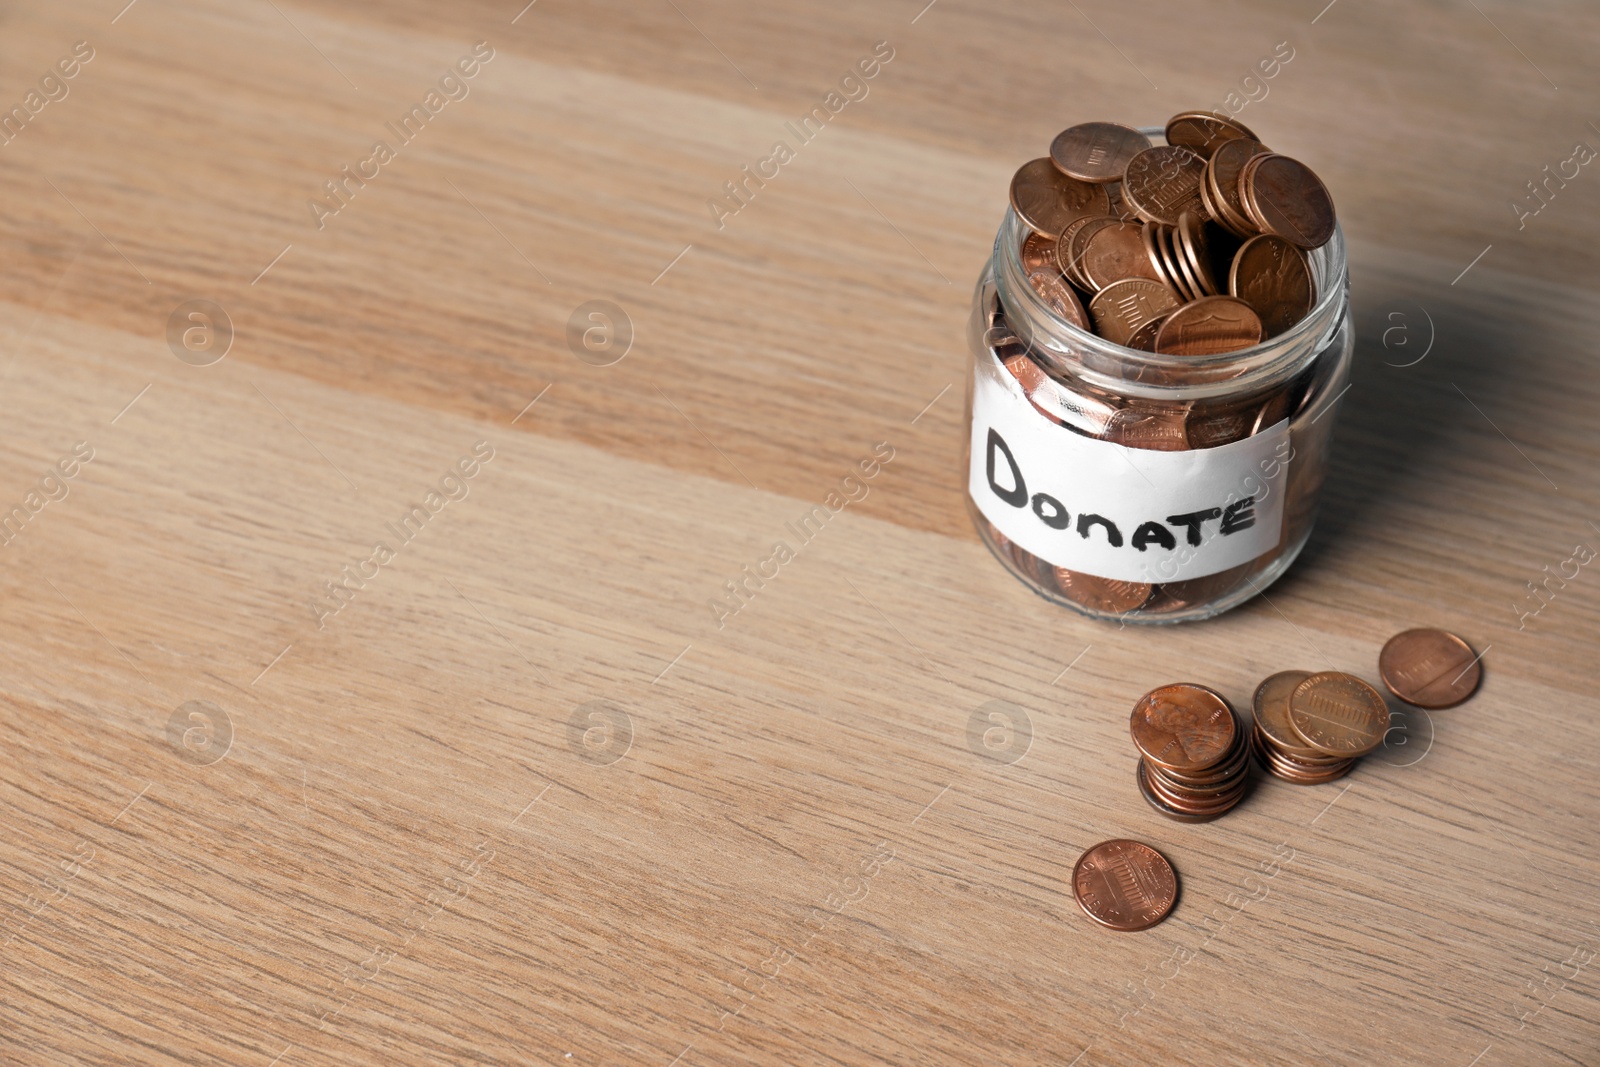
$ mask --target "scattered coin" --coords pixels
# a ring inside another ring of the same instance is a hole
[[[1011,186],[1011,204],[1017,215],[1035,232],[1055,238],[1073,221],[1084,216],[1109,214],[1109,196],[1101,186],[1072,178],[1061,172],[1048,157],[1026,162],[1014,175]]]
[[[1203,356],[1232,352],[1259,343],[1262,336],[1262,323],[1249,305],[1234,297],[1214,296],[1199,299],[1183,305],[1169,315],[1157,335],[1155,352],[1176,355]]]
[[[1380,745],[1390,722],[1387,706],[1378,691],[1359,678],[1340,672],[1319,672],[1304,679],[1292,691],[1289,702],[1289,719],[1291,727],[1307,746],[1325,755],[1349,758],[1364,755]]]
[[[1147,929],[1166,917],[1176,903],[1178,887],[1176,874],[1164,856],[1148,845],[1124,838],[1099,843],[1082,854],[1071,873],[1075,900],[1089,918],[1114,930],[1129,932]]]
[[[1053,163],[1065,174],[1073,178],[1094,183],[1108,183],[1120,181],[1129,161],[1141,151],[1152,146],[1149,138],[1135,129],[1109,122],[1088,122],[1071,127],[1057,135],[1051,145],[1050,153]]]
[[[1188,148],[1177,144],[1149,148],[1135,156],[1128,165],[1123,180],[1123,194],[1129,205],[1142,220],[1175,226],[1180,214],[1187,210],[1203,216],[1204,206],[1200,199],[1199,187],[1205,173],[1205,159]]]
[[[1412,629],[1396,635],[1384,645],[1379,658],[1380,677],[1388,689],[1406,703],[1429,709],[1442,709],[1460,704],[1473,694],[1480,683],[1481,673],[1479,659],[1465,641],[1451,633],[1436,629]]]
[[[1264,337],[1270,338],[1287,331],[1310,311],[1314,294],[1312,278],[1303,253],[1296,245],[1274,234],[1262,234],[1247,240],[1236,255],[1230,270],[1228,287],[1231,294],[1249,305],[1260,316]]]

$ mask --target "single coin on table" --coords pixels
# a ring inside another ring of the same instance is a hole
[[[1023,222],[1036,232],[1054,238],[1076,219],[1091,215],[1109,214],[1110,201],[1105,189],[1098,185],[1072,178],[1062,173],[1048,157],[1026,162],[1014,175],[1010,190],[1011,205]]]
[[[1361,679],[1341,672],[1318,672],[1302,680],[1291,693],[1289,704],[1290,725],[1305,745],[1325,755],[1351,757],[1365,755],[1379,746],[1387,732],[1389,721],[1388,708],[1379,692]]]
[[[1152,587],[1148,584],[1109,579],[1074,571],[1061,567],[1051,567],[1055,587],[1065,596],[1077,603],[1096,611],[1111,614],[1123,614],[1139,609],[1149,598]]]
[[[1246,241],[1236,254],[1229,273],[1228,286],[1230,293],[1251,306],[1261,319],[1264,336],[1270,338],[1285,332],[1305,317],[1312,308],[1315,293],[1312,277],[1304,254],[1298,246],[1274,234],[1261,234]]]
[[[1443,709],[1459,704],[1471,696],[1480,683],[1481,671],[1478,658],[1466,642],[1453,634],[1437,629],[1425,628],[1405,631],[1392,637],[1381,650],[1379,661],[1380,677],[1388,689],[1406,703],[1428,709]]]
[[[1050,155],[1055,166],[1068,176],[1097,184],[1119,181],[1129,161],[1139,152],[1152,146],[1149,138],[1135,129],[1120,124],[1105,122],[1088,122],[1071,127],[1057,135],[1051,144]]]
[[[1024,269],[1029,274],[1041,271],[1050,272],[1058,270],[1056,247],[1055,239],[1031,231],[1023,242],[1021,249],[1021,257]]]
[[[1150,319],[1162,316],[1179,308],[1180,302],[1171,289],[1159,282],[1143,278],[1130,278],[1113,283],[1100,291],[1090,300],[1090,312],[1099,335],[1116,344],[1124,344]]]
[[[1146,254],[1142,238],[1143,224],[1118,222],[1099,228],[1085,240],[1080,268],[1082,274],[1097,292],[1120,280],[1139,277],[1159,281]]]
[[[1160,767],[1178,772],[1202,770],[1214,766],[1233,746],[1237,736],[1237,721],[1227,701],[1214,691],[1204,686],[1190,683],[1176,683],[1158,687],[1143,695],[1134,706],[1130,720],[1130,734],[1143,757]]]
[[[1144,221],[1175,225],[1180,214],[1187,210],[1203,216],[1205,210],[1198,191],[1206,169],[1205,159],[1188,148],[1174,144],[1147,149],[1134,157],[1128,165],[1123,180],[1123,195],[1134,212]]]
[[[1228,140],[1244,138],[1257,140],[1256,135],[1241,123],[1231,119],[1227,119],[1210,112],[1182,112],[1170,119],[1165,129],[1165,136],[1168,144],[1189,147],[1201,156],[1209,157]]]
[[[1331,195],[1316,174],[1304,164],[1287,156],[1269,153],[1251,158],[1241,172],[1239,187],[1242,200],[1251,218],[1265,232],[1276,234],[1307,250],[1320,247],[1332,238],[1336,225],[1336,215]]]
[[[1259,317],[1249,305],[1234,297],[1214,296],[1199,299],[1183,305],[1170,314],[1157,335],[1155,351],[1162,354],[1200,356],[1233,352],[1259,343],[1262,336],[1262,325]]]
[[[1256,729],[1279,750],[1291,756],[1315,758],[1324,754],[1309,746],[1291,727],[1289,715],[1289,700],[1294,689],[1312,673],[1304,670],[1289,670],[1276,673],[1263,680],[1254,693],[1252,707]]]
[[[1176,874],[1164,856],[1148,845],[1132,840],[1116,839],[1099,843],[1084,852],[1075,865],[1072,874],[1072,886],[1075,900],[1090,919],[1114,930],[1131,932],[1149,928],[1166,917],[1176,903],[1178,887]]]
[[[1089,320],[1079,300],[1065,281],[1055,272],[1038,271],[1028,275],[1029,285],[1050,310],[1063,319],[1084,330],[1089,330]]]

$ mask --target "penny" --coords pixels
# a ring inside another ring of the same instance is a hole
[[[1119,219],[1109,215],[1101,215],[1077,220],[1066,228],[1058,242],[1057,256],[1062,272],[1071,280],[1085,290],[1095,290],[1099,289],[1082,273],[1087,241],[1100,230],[1118,224]]]
[[[1190,447],[1187,437],[1187,413],[1182,410],[1171,411],[1139,406],[1129,406],[1118,411],[1107,426],[1105,436],[1107,440],[1132,448],[1165,451],[1187,451]]]
[[[1192,356],[1214,355],[1236,351],[1259,343],[1262,335],[1261,321],[1255,312],[1241,300],[1227,296],[1211,296],[1190,302],[1173,311],[1161,328],[1156,339],[1156,353]]]
[[[1159,282],[1144,278],[1130,278],[1115,282],[1101,290],[1090,301],[1089,310],[1098,333],[1104,338],[1117,344],[1124,344],[1149,320],[1178,310],[1180,302],[1171,289]]]
[[[1288,416],[1292,403],[1292,391],[1285,390],[1273,394],[1258,410],[1249,434],[1253,436],[1276,425]]]
[[[1134,705],[1130,723],[1132,737],[1141,754],[1154,765],[1179,771],[1204,769],[1215,765],[1231,748],[1236,736],[1236,719],[1226,700],[1208,687],[1190,683],[1177,683],[1159,687],[1145,694]]]
[[[1011,204],[1019,218],[1035,232],[1054,238],[1070,223],[1083,216],[1108,214],[1109,199],[1103,187],[1069,177],[1058,170],[1048,157],[1026,162],[1014,175],[1010,189]]]
[[[1057,244],[1055,238],[1036,233],[1030,232],[1023,242],[1021,250],[1021,258],[1025,272],[1030,274],[1038,271],[1050,272],[1058,269],[1056,248]]]
[[[1402,700],[1412,705],[1429,709],[1442,709],[1460,704],[1473,694],[1480,682],[1481,674],[1479,659],[1465,641],[1451,633],[1436,629],[1412,629],[1396,635],[1385,644],[1379,656],[1380,677],[1387,688]]]
[[[1152,146],[1150,139],[1139,131],[1120,124],[1105,122],[1088,122],[1068,128],[1056,136],[1051,145],[1050,156],[1055,166],[1071,178],[1094,183],[1107,183],[1120,181],[1129,161],[1141,151]]]
[[[1201,415],[1191,414],[1186,431],[1191,448],[1198,449],[1215,447],[1250,436],[1250,431],[1256,412],[1249,408],[1236,407]]]
[[[1145,223],[1141,232],[1141,236],[1144,249],[1153,271],[1158,275],[1158,279],[1176,294],[1180,293],[1178,283],[1168,275],[1168,266],[1159,246],[1158,239],[1161,224],[1153,223]]]
[[[1138,223],[1117,222],[1097,229],[1085,242],[1080,271],[1097,291],[1121,280],[1138,277],[1159,281],[1145,252],[1142,238],[1143,226]]]
[[[1174,870],[1163,855],[1148,845],[1127,839],[1116,839],[1099,843],[1083,853],[1072,870],[1072,886],[1075,900],[1090,919],[1114,930],[1131,932],[1149,928],[1166,917],[1177,901],[1178,883]]]
[[[1291,693],[1289,704],[1290,726],[1306,745],[1326,755],[1353,757],[1363,755],[1379,746],[1387,731],[1389,718],[1387,706],[1378,691],[1359,678],[1340,672],[1320,672],[1303,679]]]
[[[1274,234],[1262,234],[1247,240],[1236,255],[1229,273],[1228,292],[1250,305],[1260,318],[1264,335],[1269,338],[1282,334],[1304,318],[1314,303],[1314,284],[1304,253],[1296,245]]]
[[[1126,347],[1153,353],[1155,340],[1161,325],[1165,319],[1165,314],[1147,321],[1136,330],[1125,343]]]
[[[1123,180],[1123,194],[1129,205],[1142,220],[1173,226],[1183,211],[1204,212],[1198,188],[1205,175],[1205,159],[1188,148],[1180,145],[1164,145],[1143,150],[1129,162]]]
[[[1176,226],[1160,226],[1157,233],[1157,242],[1170,276],[1177,282],[1180,294],[1189,302],[1197,300],[1203,296],[1195,279],[1189,271],[1176,245]]]
[[[1165,129],[1167,144],[1187,146],[1202,156],[1209,157],[1226,141],[1241,138],[1256,139],[1256,135],[1241,123],[1209,112],[1182,112],[1170,119]]]
[[[1210,266],[1210,251],[1203,220],[1186,211],[1180,218],[1176,232],[1177,242],[1174,249],[1180,252],[1191,277],[1197,284],[1202,295],[1219,295],[1221,291]]]
[[[1149,779],[1149,768],[1141,759],[1136,765],[1135,774],[1138,787],[1146,802],[1160,814],[1179,822],[1200,823],[1213,821],[1225,812],[1197,814],[1185,810],[1169,802],[1159,794],[1153,791]]]
[[[1078,298],[1062,278],[1053,272],[1038,271],[1028,275],[1029,285],[1050,310],[1064,320],[1081,329],[1089,330],[1088,318]]]
[[[1255,728],[1277,750],[1292,755],[1315,757],[1322,754],[1307,745],[1291,726],[1289,718],[1289,700],[1293,690],[1312,673],[1301,670],[1289,670],[1273,674],[1260,683],[1253,696],[1252,705]]]
[[[1228,140],[1219,146],[1208,162],[1206,187],[1209,191],[1214,218],[1243,238],[1254,234],[1255,228],[1245,211],[1239,193],[1239,174],[1251,158],[1271,151],[1258,141],[1250,138]]]
[[[1328,190],[1310,168],[1290,157],[1268,153],[1250,159],[1241,172],[1239,183],[1242,200],[1252,220],[1265,232],[1276,234],[1305,249],[1316,249],[1332,238],[1336,225],[1334,206]]]
[[[1137,610],[1149,598],[1151,587],[1147,584],[1104,578],[1073,571],[1060,567],[1051,568],[1055,586],[1061,594],[1081,605],[1097,612],[1118,615]]]

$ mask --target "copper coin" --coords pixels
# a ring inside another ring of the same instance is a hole
[[[1057,242],[1054,238],[1031,231],[1023,241],[1020,256],[1025,272],[1029,274],[1042,271],[1051,272],[1058,270],[1056,247]]]
[[[1205,160],[1187,147],[1168,145],[1154,147],[1139,153],[1129,163],[1123,179],[1123,194],[1129,205],[1142,220],[1174,225],[1182,211],[1205,212],[1198,192],[1205,173]]]
[[[1210,192],[1214,218],[1231,228],[1242,237],[1255,233],[1254,225],[1245,212],[1239,193],[1239,176],[1245,165],[1255,156],[1270,153],[1268,148],[1255,139],[1242,138],[1223,142],[1209,160],[1206,184]]]
[[[1145,222],[1141,233],[1142,241],[1146,254],[1154,272],[1159,276],[1158,280],[1170,288],[1175,295],[1179,293],[1178,283],[1168,275],[1168,267],[1159,245],[1158,236],[1161,228],[1160,224]],[[1183,298],[1179,297],[1180,304]]]
[[[1288,416],[1292,403],[1292,393],[1286,388],[1272,395],[1257,411],[1250,433],[1253,436],[1276,425]]]
[[[1380,676],[1386,687],[1400,699],[1415,706],[1431,709],[1448,708],[1461,703],[1473,694],[1480,682],[1481,672],[1478,659],[1464,640],[1448,632],[1436,629],[1412,629],[1396,635],[1384,645],[1379,658]]]
[[[1291,755],[1314,757],[1321,755],[1316,749],[1309,747],[1290,725],[1289,714],[1289,699],[1293,690],[1312,673],[1301,670],[1277,672],[1261,682],[1254,694],[1252,704],[1255,727],[1274,748]]]
[[[1126,347],[1153,353],[1155,340],[1161,325],[1165,319],[1165,314],[1156,318],[1149,320],[1139,327],[1125,343]]]
[[[1124,614],[1137,610],[1149,598],[1151,587],[1147,584],[1104,578],[1073,571],[1060,567],[1052,567],[1052,575],[1056,588],[1065,596],[1075,602],[1094,611],[1107,614]]]
[[[1081,329],[1089,330],[1089,322],[1081,303],[1066,282],[1056,273],[1039,271],[1028,275],[1029,285],[1050,310],[1064,320]]]
[[[1130,932],[1149,928],[1164,919],[1176,903],[1178,884],[1175,872],[1164,856],[1149,846],[1132,840],[1114,839],[1095,845],[1079,858],[1072,872],[1074,898],[1089,918],[1114,930]]]
[[[1123,221],[1138,221],[1135,214],[1127,203],[1123,193],[1121,180],[1105,185],[1111,204],[1110,213]]]
[[[1262,336],[1261,321],[1255,312],[1241,300],[1226,296],[1212,296],[1193,301],[1173,311],[1161,328],[1156,341],[1156,352],[1163,354],[1201,356],[1232,352],[1258,344]]]
[[[1221,291],[1210,266],[1210,252],[1204,220],[1186,211],[1180,218],[1176,233],[1177,242],[1174,249],[1180,252],[1191,277],[1197,283],[1202,295],[1220,295]]]
[[[1023,222],[1036,232],[1051,237],[1057,237],[1070,222],[1085,216],[1108,214],[1109,198],[1102,187],[1068,177],[1055,167],[1048,157],[1026,162],[1014,175],[1010,189],[1011,205]]]
[[[1153,791],[1144,761],[1139,760],[1135,769],[1136,781],[1141,794],[1149,805],[1160,814],[1180,822],[1197,823],[1209,822],[1219,817],[1221,813],[1195,814],[1168,802],[1159,794]]]
[[[1187,414],[1186,405],[1175,410],[1141,405],[1131,405],[1117,411],[1106,427],[1105,439],[1126,447],[1164,451],[1184,451],[1190,448],[1187,437]]]
[[[1151,613],[1173,612],[1200,604],[1210,603],[1233,591],[1244,582],[1257,563],[1251,561],[1213,574],[1195,578],[1161,583],[1146,610]]]
[[[1309,772],[1293,766],[1275,755],[1270,748],[1264,746],[1256,750],[1258,761],[1267,771],[1276,777],[1293,784],[1312,785],[1334,781],[1349,773],[1357,761],[1352,759],[1340,761],[1337,765],[1318,772]]]
[[[1325,186],[1310,168],[1290,157],[1269,153],[1250,159],[1241,173],[1240,189],[1246,210],[1265,232],[1274,233],[1303,248],[1312,249],[1320,247],[1332,237],[1337,222],[1332,198]]]
[[[1172,291],[1162,283],[1145,278],[1130,278],[1115,282],[1100,291],[1090,300],[1090,310],[1097,332],[1104,338],[1116,344],[1126,344],[1140,327],[1150,320],[1172,312],[1179,307],[1180,302]]]
[[[1135,129],[1109,122],[1090,122],[1074,126],[1058,134],[1051,144],[1050,155],[1054,165],[1069,177],[1093,183],[1107,183],[1119,181],[1129,161],[1141,151],[1152,146],[1149,138]]]
[[[1159,282],[1163,280],[1156,275],[1145,252],[1142,238],[1143,224],[1118,222],[1098,229],[1084,242],[1081,272],[1097,291],[1124,279],[1140,277]]]
[[[1248,240],[1241,247],[1230,270],[1228,286],[1231,294],[1247,303],[1260,317],[1264,334],[1269,338],[1287,331],[1307,315],[1313,306],[1314,288],[1311,273],[1303,252],[1296,245],[1274,234],[1262,234]]]
[[[1058,263],[1063,273],[1076,284],[1087,290],[1099,289],[1084,275],[1083,266],[1087,241],[1100,230],[1118,224],[1118,219],[1109,215],[1097,215],[1077,220],[1066,228],[1058,242]]]
[[[1209,112],[1182,112],[1170,119],[1165,129],[1167,144],[1187,146],[1204,157],[1209,157],[1226,141],[1240,138],[1257,139],[1255,134],[1241,123]]]
[[[1201,771],[1213,767],[1232,747],[1236,737],[1237,724],[1230,706],[1220,695],[1205,686],[1189,683],[1176,683],[1159,687],[1145,694],[1134,705],[1130,721],[1130,729],[1134,742],[1144,756],[1154,764],[1179,771]]]
[[[1040,366],[1025,354],[1016,354],[1003,359],[1003,364],[1022,386],[1025,392],[1030,395],[1044,385],[1048,377]]]
[[[1235,407],[1204,414],[1191,414],[1185,431],[1191,448],[1196,449],[1215,447],[1250,436],[1250,431],[1256,411],[1249,408]]]
[[[1353,757],[1364,755],[1380,745],[1390,724],[1387,706],[1378,691],[1359,678],[1340,672],[1320,672],[1303,679],[1291,693],[1289,704],[1289,724],[1306,745],[1326,755]]]
[[[1189,271],[1177,246],[1176,226],[1161,226],[1157,234],[1158,246],[1164,258],[1169,275],[1177,282],[1180,295],[1190,302],[1200,299],[1204,294],[1200,289],[1196,280]]]
[[[1248,786],[1247,775],[1238,775],[1226,789],[1203,796],[1173,787],[1158,769],[1146,764],[1143,773],[1150,790],[1170,806],[1192,814],[1221,814],[1235,806],[1243,798]]]

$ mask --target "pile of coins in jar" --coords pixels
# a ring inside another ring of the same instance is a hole
[[[1178,683],[1161,686],[1140,697],[1133,710],[1129,729],[1139,756],[1136,772],[1138,788],[1150,806],[1163,815],[1185,822],[1207,822],[1231,810],[1247,794],[1251,756],[1273,777],[1303,785],[1332,781],[1346,775],[1362,757],[1382,744],[1389,729],[1389,709],[1381,692],[1364,680],[1343,672],[1283,671],[1268,677],[1255,691],[1249,729],[1222,695],[1203,685]],[[1176,877],[1168,861],[1150,846],[1125,839],[1098,844],[1085,852],[1072,873],[1074,897],[1095,922],[1124,932],[1145,929],[1164,918],[1176,900]],[[1379,676],[1391,695],[1412,706],[1427,709],[1449,708],[1468,699],[1481,683],[1480,658],[1463,639],[1440,629],[1413,629],[1390,638],[1379,655]]]
[[[1184,112],[1169,121],[1160,147],[1135,129],[1108,122],[1083,123],[1063,131],[1053,140],[1049,156],[1024,163],[1012,180],[1010,195],[1015,214],[1032,230],[1021,250],[1030,286],[1060,317],[1117,344],[1167,355],[1206,356],[1241,350],[1289,330],[1311,310],[1316,291],[1304,251],[1320,247],[1332,238],[1337,220],[1330,194],[1311,169],[1293,158],[1272,152],[1243,124],[1206,113]]]
[[[1331,241],[1337,226],[1332,197],[1310,167],[1269,149],[1239,122],[1203,112],[1183,112],[1167,122],[1164,145],[1129,127],[1100,121],[1073,126],[1055,137],[1049,155],[1024,164],[1011,180],[1010,205],[1026,230],[1016,251],[1028,289],[1056,318],[1113,344],[1166,358],[1128,370],[1143,384],[1179,388],[1227,379],[1238,372],[1217,360],[1282,336],[1308,316],[1322,295],[1308,253]],[[1300,373],[1257,389],[1190,399],[1166,399],[1116,392],[1086,378],[1030,340],[994,297],[985,310],[989,345],[1039,414],[1077,433],[1136,449],[1179,451],[1216,448],[1262,433],[1322,402],[1338,360],[1314,358]],[[1057,566],[1026,551],[979,515],[986,537],[1026,580],[1096,615],[1159,621],[1234,597],[1277,560],[1276,552],[1214,574],[1156,582],[1110,579]],[[1325,433],[1299,437],[1285,492],[1281,545],[1299,544],[1311,526],[1324,471]]]

